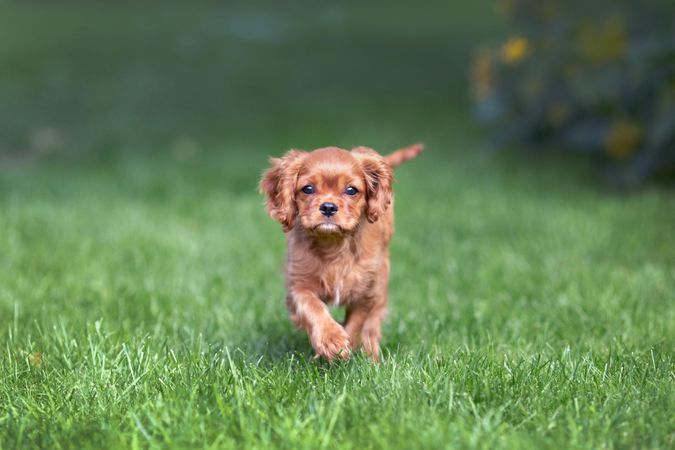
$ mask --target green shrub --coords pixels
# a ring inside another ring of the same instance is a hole
[[[470,72],[477,119],[487,126],[494,141],[500,146],[525,143],[567,150],[579,150],[591,153],[600,161],[609,180],[624,185],[637,185],[656,172],[672,170],[675,164],[675,4],[670,1],[623,2],[567,0],[501,0],[498,5],[502,13],[508,16],[513,33],[500,44],[480,49],[475,56]]]

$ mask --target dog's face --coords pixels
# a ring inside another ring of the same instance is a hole
[[[307,155],[299,172],[295,186],[295,200],[299,222],[305,230],[318,234],[335,234],[352,232],[358,224],[366,205],[366,190],[364,174],[357,160],[346,151],[337,149],[321,149]]]
[[[351,152],[334,147],[328,147],[308,153],[291,150],[282,159],[271,159],[272,167],[264,175],[259,187],[267,198],[267,206],[271,217],[282,223],[286,232],[290,230],[296,225],[300,225],[309,235],[342,235],[352,233],[364,219],[374,223],[386,209],[391,201],[392,170],[382,157],[374,151],[363,147],[355,148]]]

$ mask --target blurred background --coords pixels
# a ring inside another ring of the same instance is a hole
[[[277,155],[291,147],[310,148],[329,145],[369,144],[384,151],[431,136],[445,139],[450,121],[469,123],[468,67],[474,43],[493,32],[498,22],[492,2],[478,3],[459,11],[438,4],[433,11],[407,7],[404,2],[392,3],[385,8],[353,2],[289,2],[281,6],[276,2],[179,3],[131,2],[40,2],[3,3],[0,84],[1,148],[4,166],[38,160],[65,161],[78,164],[119,158],[121,154],[151,154],[155,158],[194,162],[219,152],[225,160],[253,152]]]
[[[672,377],[675,343],[675,194],[675,0],[659,0],[285,1],[0,1],[0,430],[0,448],[135,448],[143,445],[192,447],[262,447],[277,440],[284,448],[314,448],[334,433],[345,448],[400,448],[475,448],[673,448]],[[365,145],[385,153],[417,141],[427,144],[423,155],[396,170],[396,234],[391,246],[390,315],[385,324],[383,350],[394,363],[375,368],[361,360],[328,373],[314,362],[306,334],[294,332],[284,304],[283,263],[285,244],[281,226],[268,218],[256,186],[269,158],[292,148]]]
[[[0,167],[5,170],[46,161],[68,164],[109,163],[134,154],[187,163],[215,157],[225,161],[256,152],[276,155],[291,147],[367,144],[384,152],[413,141],[426,141],[432,152],[474,152],[476,136],[497,148],[527,148],[539,153],[553,148],[564,154],[581,153],[598,168],[603,181],[622,186],[639,186],[652,177],[673,174],[675,140],[675,8],[670,0],[625,1],[483,0],[458,5],[435,1],[410,7],[408,2],[388,2],[386,7],[355,2],[203,2],[192,3],[122,2],[0,2]]]

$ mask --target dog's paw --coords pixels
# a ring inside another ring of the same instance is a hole
[[[349,335],[340,325],[334,325],[320,331],[312,341],[313,347],[316,353],[317,357],[322,357],[330,361],[337,359],[348,360],[351,354],[351,344]]]

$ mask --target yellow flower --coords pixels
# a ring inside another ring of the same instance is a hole
[[[578,42],[579,50],[585,59],[595,64],[605,64],[618,60],[626,54],[627,42],[626,29],[623,17],[618,14],[612,14],[599,23],[588,20],[584,21],[579,29]]]
[[[513,65],[518,63],[528,56],[530,49],[529,41],[522,37],[512,37],[501,47],[501,57],[503,62],[509,65]]]
[[[605,137],[604,144],[606,152],[614,159],[623,160],[631,156],[635,151],[643,139],[644,130],[639,124],[633,121],[625,119],[621,119],[614,123]]]

